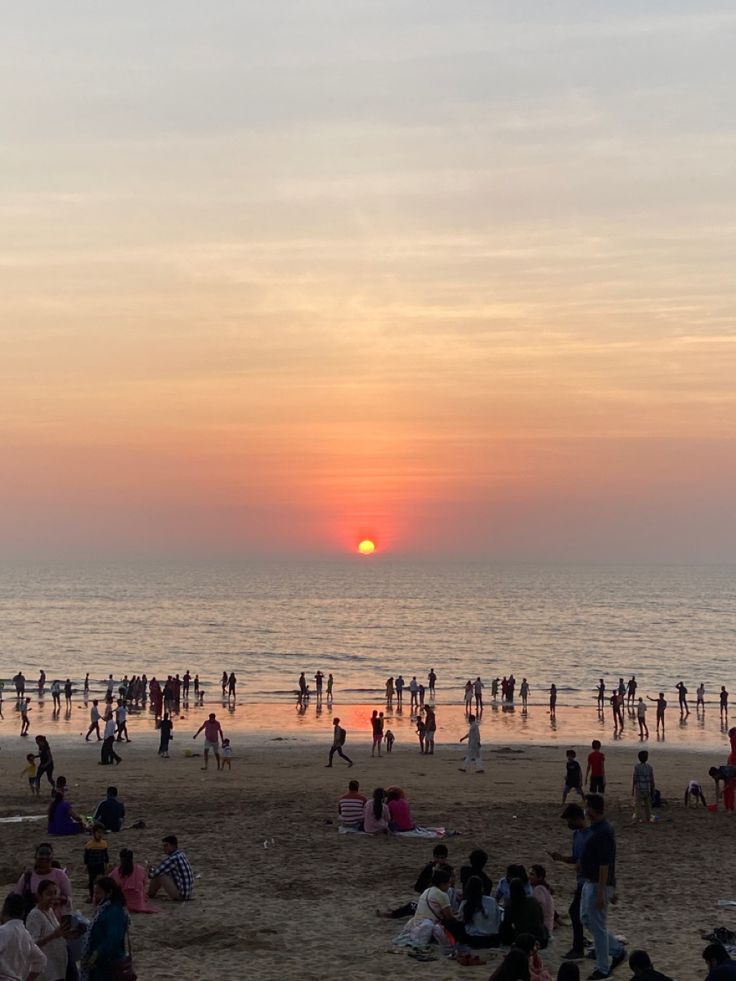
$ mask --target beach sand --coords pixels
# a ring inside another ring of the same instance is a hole
[[[349,740],[347,748],[357,762],[351,770],[337,758],[334,769],[325,769],[327,744],[261,740],[237,751],[232,772],[201,771],[202,757],[184,758],[184,748],[201,749],[182,728],[173,744],[171,760],[158,759],[156,734],[138,729],[119,767],[100,768],[98,745],[52,739],[57,772],[69,778],[69,798],[80,813],[89,813],[113,781],[128,809],[128,824],[143,818],[147,828],[108,836],[112,856],[124,845],[132,848],[138,861],[158,861],[162,834],[176,833],[198,876],[194,901],[180,906],[162,901],[162,914],[133,917],[132,946],[141,981],[179,981],[183,977],[219,981],[242,979],[373,979],[382,976],[423,979],[450,978],[467,970],[484,979],[491,972],[485,968],[466,969],[444,960],[420,964],[391,944],[402,923],[375,917],[375,912],[410,900],[416,874],[431,855],[433,841],[337,835],[335,800],[354,777],[368,796],[374,786],[402,785],[419,824],[452,828],[461,834],[448,840],[451,862],[458,868],[473,847],[483,847],[491,855],[488,870],[495,884],[509,862],[544,863],[565,919],[574,884],[572,871],[548,858],[547,849],[567,851],[570,835],[559,816],[565,753],[563,747],[486,746],[486,774],[459,773],[462,747],[441,745],[434,757],[422,757],[413,746],[400,747],[390,756],[371,760],[368,741]],[[611,918],[612,930],[649,951],[657,967],[677,980],[704,976],[700,932],[722,924],[736,929],[736,913],[717,909],[717,899],[736,898],[732,858],[736,834],[736,816],[683,808],[682,797],[688,779],[700,777],[710,801],[714,792],[706,771],[713,754],[658,749],[655,743],[649,748],[658,784],[671,803],[656,826],[632,826],[629,787],[636,746],[604,747],[607,754],[609,814],[618,832],[620,902]],[[2,816],[40,814],[49,798],[32,799],[20,770],[31,746],[17,737],[4,738],[0,755]],[[0,824],[0,883],[12,885],[28,865],[35,845],[46,838],[44,823]],[[82,837],[54,839],[57,858],[74,867],[72,878],[77,905],[87,913]],[[562,954],[570,947],[570,927],[564,925],[543,957],[554,974]],[[593,966],[588,960],[581,965],[583,978]],[[482,954],[495,964],[499,954]],[[617,976],[630,977],[624,965]]]

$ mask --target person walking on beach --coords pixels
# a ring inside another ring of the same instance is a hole
[[[647,707],[644,700],[640,695],[637,705],[637,717],[641,739],[649,738],[649,732],[646,720]]]
[[[184,702],[188,702],[189,695],[191,683],[191,674],[188,668],[182,678],[182,696]]]
[[[169,744],[172,737],[173,727],[173,723],[168,714],[169,713],[165,713],[163,718],[160,723],[160,742],[158,751],[158,755],[163,758],[169,758]]]
[[[592,741],[592,747],[587,759],[587,764],[585,778],[586,784],[590,776],[589,792],[603,794],[605,791],[605,755],[601,750],[601,742],[597,739]]]
[[[71,710],[72,704],[73,687],[71,681],[71,679],[67,678],[64,685],[65,700],[66,708]]]
[[[124,740],[127,744],[131,741],[128,735],[127,724],[127,719],[128,711],[124,699],[119,699],[115,715],[117,729],[116,742],[121,742]]]
[[[469,723],[469,729],[467,734],[460,739],[461,743],[467,740],[467,752],[462,764],[459,768],[461,772],[466,772],[470,763],[473,762],[477,773],[483,773],[484,769],[481,757],[481,742],[479,725],[474,715],[470,714],[468,719]]]
[[[90,725],[85,737],[85,741],[89,741],[90,734],[95,731],[98,742],[102,738],[100,734],[99,724],[100,720],[100,714],[98,706],[98,700],[94,698],[90,712]]]
[[[328,701],[332,701],[333,693],[334,680],[332,672],[330,673],[327,679],[326,692]]]
[[[224,698],[226,694],[228,682],[228,674],[225,669],[222,674],[221,681],[222,697]],[[302,675],[303,678],[303,672]]]
[[[205,736],[204,749],[204,763],[203,770],[207,770],[209,762],[209,752],[212,751],[215,757],[218,771],[221,770],[221,761],[219,749],[223,734],[221,725],[217,719],[215,713],[210,713],[208,719],[202,724],[192,738],[196,740],[199,734],[203,731]]]
[[[576,758],[576,751],[570,748],[566,752],[566,767],[562,799],[563,806],[570,792],[574,791],[579,795],[582,801],[584,797],[582,787],[583,777],[580,765]]]
[[[728,717],[728,700],[729,694],[725,686],[721,686],[721,690],[719,695],[720,703],[720,717],[722,722],[727,721]]]
[[[678,697],[681,717],[691,714],[690,713],[687,701],[687,696],[688,690],[682,680],[675,686],[678,691]]]
[[[301,671],[298,681],[299,693],[299,701],[302,702],[306,700],[307,696],[307,685],[305,676],[305,672]]]
[[[20,734],[22,736],[27,736],[29,731],[30,721],[29,716],[31,701],[31,697],[26,697],[23,702],[21,713],[21,722],[22,722]]]
[[[86,702],[88,696],[90,687],[89,682],[89,673],[86,673],[84,681],[83,692],[84,698]]]
[[[394,680],[393,675],[387,679],[385,684],[386,702],[387,706],[391,708],[393,704],[394,688]]]
[[[44,695],[46,676],[45,670],[41,670],[39,674],[38,683],[38,695],[39,699],[42,699]]]
[[[237,679],[235,673],[231,672],[228,678],[228,700],[232,699],[234,702],[236,699],[236,691]]]
[[[50,689],[52,696],[52,700],[53,712],[60,711],[60,702],[61,686],[57,678],[51,684]]]
[[[632,795],[634,803],[634,812],[633,821],[638,822],[643,818],[645,823],[652,823],[651,805],[655,787],[653,767],[648,763],[648,753],[645,749],[638,753],[638,763],[634,766],[632,780]]]
[[[335,753],[348,763],[349,768],[353,766],[353,761],[342,751],[346,741],[346,730],[340,726],[340,718],[333,718],[333,742],[329,752],[329,760],[326,766],[328,768],[332,767]]]
[[[590,825],[590,834],[585,842],[580,862],[580,867],[583,880],[580,909],[582,924],[591,932],[594,942],[596,969],[590,976],[590,981],[599,981],[606,978],[622,963],[626,956],[626,949],[608,930],[608,908],[615,894],[616,880],[616,845],[614,829],[605,818],[605,804],[602,795],[591,794],[586,796],[586,812]]]
[[[611,707],[614,724],[614,737],[618,734],[620,721],[619,710],[619,695],[618,690],[614,689],[609,700]],[[623,729],[622,724],[621,727]]]
[[[317,699],[319,702],[322,698],[323,692],[323,683],[324,675],[321,670],[317,670],[317,671],[314,677],[315,683],[315,690]]]
[[[26,680],[22,672],[18,672],[13,678],[12,680],[15,686],[17,703],[19,704],[25,693],[25,684]]]
[[[105,725],[101,753],[100,765],[113,765],[113,760],[117,766],[122,762],[122,758],[117,754],[114,748],[114,744],[116,735],[116,723],[111,710],[108,710],[105,719]]]
[[[39,734],[35,739],[38,750],[36,757],[39,761],[39,764],[35,779],[37,787],[40,787],[41,778],[45,774],[53,790],[55,786],[53,776],[54,766],[54,762],[51,748],[45,736]]]
[[[660,724],[662,737],[665,733],[665,711],[667,707],[667,702],[664,697],[664,693],[660,691],[658,698],[652,698],[651,696],[647,696],[650,701],[656,702],[656,724],[657,736],[660,732]]]
[[[430,697],[434,699],[435,693],[435,686],[437,677],[435,673],[433,667],[428,674],[428,685]]]

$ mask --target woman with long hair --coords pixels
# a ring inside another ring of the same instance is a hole
[[[511,948],[506,956],[494,973],[490,977],[489,981],[530,981],[529,964],[527,955],[524,951],[517,948]]]
[[[401,832],[412,831],[416,826],[412,816],[409,803],[403,790],[398,787],[390,787],[386,792],[387,804],[390,816],[390,822],[389,827],[392,832]]]
[[[540,946],[538,940],[530,934],[524,933],[517,935],[514,944],[515,947],[524,951],[528,955],[529,967],[530,981],[552,981],[552,977],[541,959],[539,952]]]
[[[37,904],[29,913],[26,920],[26,926],[34,941],[47,957],[46,965],[39,977],[39,981],[65,981],[69,958],[66,937],[70,931],[61,925],[54,908],[58,901],[60,895],[57,883],[50,879],[40,881],[37,891]]]
[[[500,911],[495,899],[485,893],[483,880],[477,876],[469,876],[464,885],[463,898],[458,915],[464,925],[467,944],[473,948],[488,948],[500,946],[499,930],[501,919]]]
[[[373,792],[372,799],[367,802],[364,809],[364,829],[366,833],[374,834],[377,833],[387,833],[389,829],[390,813],[387,805],[385,802],[385,792],[383,788],[376,788]]]
[[[126,947],[126,937],[129,926],[129,918],[123,893],[111,877],[104,876],[97,879],[94,885],[93,901],[96,905],[96,913],[86,933],[81,962],[81,981],[109,981],[116,966],[125,957]]]
[[[134,856],[132,850],[124,847],[120,852],[120,859],[118,867],[112,870],[110,877],[119,887],[124,895],[128,911],[132,913],[156,913],[160,911],[158,908],[150,905],[146,891],[148,878],[146,870],[143,866],[134,862]]]
[[[542,908],[544,916],[544,922],[550,938],[554,929],[555,913],[555,906],[552,891],[546,880],[546,869],[541,865],[535,864],[530,867],[529,881],[532,887],[532,895],[539,903]]]
[[[49,783],[53,790],[54,786],[53,772],[54,768],[53,757],[49,743],[44,735],[36,735],[35,740],[38,750],[37,756],[39,764],[35,779],[37,788],[40,786],[41,778],[45,774]]]
[[[505,907],[505,912],[500,931],[502,943],[512,945],[519,934],[525,933],[530,934],[538,941],[541,947],[546,947],[549,936],[545,926],[542,908],[536,899],[526,894],[524,884],[521,879],[515,878],[509,883],[510,895]]]
[[[47,831],[48,835],[62,836],[79,834],[83,830],[84,824],[83,819],[74,812],[71,804],[65,797],[63,791],[55,790],[48,811],[48,822]]]

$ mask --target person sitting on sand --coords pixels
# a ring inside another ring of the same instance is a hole
[[[509,945],[513,943],[517,935],[524,933],[532,934],[543,948],[547,946],[549,935],[544,922],[544,914],[540,903],[533,897],[526,894],[525,885],[521,879],[515,878],[510,881],[509,886],[510,895],[505,907],[504,917],[500,932],[502,943]]]
[[[116,786],[108,786],[106,799],[99,803],[94,813],[93,820],[102,823],[106,831],[117,833],[122,830],[125,816],[125,806],[123,802],[118,799],[118,791]]]
[[[547,928],[548,934],[551,938],[554,929],[555,915],[555,906],[552,892],[546,880],[546,869],[540,864],[531,865],[529,879],[532,889],[532,895],[539,903],[543,910],[545,927]]]
[[[158,866],[149,868],[148,874],[150,879],[149,896],[153,899],[161,889],[169,898],[175,901],[191,901],[194,881],[194,874],[186,856],[178,847],[178,838],[174,835],[168,835],[162,839],[163,850],[166,857]]]
[[[385,801],[385,792],[383,788],[376,788],[373,792],[372,800],[368,801],[364,806],[363,821],[364,831],[369,834],[388,833],[390,818],[390,812]]]
[[[496,947],[500,944],[499,932],[502,915],[500,908],[496,902],[490,895],[490,890],[486,891],[483,879],[472,874],[463,884],[463,899],[457,915],[464,925],[468,946],[475,948],[487,948]]]
[[[433,848],[433,860],[425,865],[420,872],[414,885],[414,892],[421,894],[432,885],[434,872],[440,869],[450,873],[450,890],[454,877],[454,871],[448,860],[448,850],[446,845],[439,843]],[[413,916],[416,910],[417,901],[411,901],[387,912],[375,911],[378,916],[395,919]]]
[[[521,880],[524,886],[525,893],[528,897],[532,895],[532,888],[528,880],[528,876],[525,867],[519,864],[512,864],[507,867],[506,875],[500,879],[496,891],[495,898],[499,905],[504,906],[507,904],[510,897],[510,883],[512,879],[517,878]]]
[[[60,792],[55,791],[48,811],[48,817],[47,834],[57,836],[75,835],[82,832],[84,825],[83,819],[74,812],[70,803]]]
[[[540,948],[538,941],[533,935],[524,933],[518,935],[514,943],[514,948],[524,951],[528,957],[530,981],[552,981],[551,976],[540,956],[539,952]]]
[[[698,801],[702,802],[703,806],[707,807],[707,803],[703,793],[701,784],[696,780],[690,780],[686,788],[684,798],[685,807],[689,807],[690,799],[692,798],[697,806]]]
[[[123,847],[119,854],[119,865],[110,872],[110,877],[118,886],[123,894],[129,912],[150,914],[160,912],[158,908],[150,905],[146,892],[147,877],[145,868],[141,865],[135,863],[132,850]]]
[[[628,964],[633,974],[631,981],[673,981],[671,979],[655,969],[647,952],[643,950],[635,950],[630,953]]]
[[[530,981],[529,958],[526,952],[520,948],[512,947],[502,962],[491,975],[489,981]]]
[[[387,805],[390,816],[389,828],[393,833],[412,831],[416,826],[411,814],[409,803],[402,789],[397,787],[391,787],[386,792]]]
[[[722,943],[709,943],[703,951],[702,956],[709,968],[705,981],[736,981],[736,961],[732,960]]]
[[[368,800],[366,796],[359,792],[359,781],[351,780],[348,786],[348,791],[341,796],[337,803],[337,808],[341,826],[363,830],[363,818],[365,806]]]
[[[54,881],[58,887],[61,899],[60,908],[61,913],[72,913],[72,895],[70,881],[65,871],[58,867],[58,863],[54,863],[54,857],[53,846],[49,843],[44,843],[37,846],[34,856],[34,863],[32,867],[24,872],[18,881],[13,891],[20,896],[29,895],[35,902],[40,883],[47,879]]]
[[[460,870],[460,882],[464,891],[466,883],[472,876],[480,879],[483,889],[483,895],[487,896],[491,896],[493,883],[489,876],[485,873],[485,867],[488,861],[488,856],[486,852],[481,849],[474,849],[468,857],[469,865],[462,866]]]
[[[452,945],[453,941],[465,941],[466,936],[463,924],[455,918],[448,890],[451,882],[451,873],[441,868],[433,872],[432,885],[420,895],[414,916],[406,925],[400,937],[414,946],[425,946],[433,941],[444,946]]]

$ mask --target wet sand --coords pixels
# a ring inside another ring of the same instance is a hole
[[[273,981],[287,977],[332,981],[408,975],[419,980],[449,978],[464,968],[442,962],[417,963],[390,943],[401,924],[376,918],[374,911],[411,899],[414,876],[431,854],[433,841],[338,836],[335,822],[335,800],[354,776],[369,795],[374,786],[397,784],[405,788],[418,824],[447,826],[461,833],[448,841],[452,862],[458,867],[473,847],[484,847],[491,856],[488,871],[495,883],[510,861],[545,863],[559,906],[565,913],[575,885],[570,870],[547,859],[548,849],[566,850],[570,835],[559,818],[565,747],[487,744],[486,774],[461,774],[457,769],[463,750],[458,744],[440,744],[434,757],[421,757],[412,744],[399,744],[392,756],[371,760],[368,739],[349,738],[347,750],[356,761],[352,770],[340,762],[326,770],[327,730],[322,744],[276,741],[264,734],[236,740],[232,773],[201,772],[202,757],[185,758],[184,749],[203,749],[190,738],[199,720],[177,727],[170,760],[158,759],[156,733],[142,725],[133,730],[134,742],[121,748],[124,761],[119,767],[100,768],[98,746],[50,736],[58,774],[67,775],[72,803],[82,813],[90,813],[110,782],[116,783],[128,809],[128,824],[142,818],[148,827],[108,836],[112,854],[128,845],[141,862],[158,860],[162,835],[175,831],[197,874],[194,902],[180,906],[168,904],[160,915],[134,918],[132,944],[142,980],[177,981],[182,977],[228,981],[250,977]],[[658,968],[676,979],[703,977],[700,931],[721,924],[736,928],[736,913],[716,909],[719,898],[736,898],[730,859],[736,839],[736,817],[682,807],[682,796],[688,779],[699,776],[711,801],[707,767],[714,755],[649,745],[657,781],[670,803],[657,826],[631,826],[630,773],[638,745],[607,745],[609,811],[619,837],[620,902],[612,917],[613,930],[649,950]],[[0,757],[2,816],[40,814],[48,799],[32,800],[21,772],[27,741],[3,735]],[[38,842],[46,838],[42,823],[0,824],[0,880],[5,886],[17,881]],[[84,877],[81,837],[54,840],[58,859],[71,866],[75,897],[84,911]],[[553,972],[570,944],[570,926],[563,926],[544,957]]]

